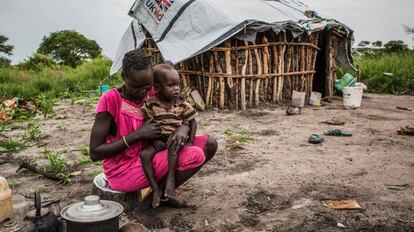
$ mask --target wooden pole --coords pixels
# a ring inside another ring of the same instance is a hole
[[[272,46],[273,58],[273,68],[272,72],[275,73],[280,74],[279,61],[278,47],[275,45]],[[276,76],[274,77],[273,78],[273,85],[272,98],[272,102],[276,103],[278,94],[278,77]]]
[[[248,67],[249,75],[252,75],[253,73],[253,56],[250,51],[249,49],[248,51]],[[253,105],[253,79],[250,79],[249,82],[249,107],[252,107]]]
[[[235,79],[236,80],[233,80],[235,84],[235,109],[239,109],[239,93],[240,85],[239,80]],[[236,74],[240,74],[239,69],[239,51],[237,50],[235,50],[235,72]],[[235,43],[236,49],[238,46],[238,40],[236,40]]]
[[[240,89],[241,93],[241,108],[242,110],[246,110],[246,79],[243,77],[241,80],[241,85]],[[249,51],[247,48],[244,52],[244,63],[241,70],[241,74],[242,76],[246,75],[247,66],[249,62]],[[245,46],[248,46],[248,42],[246,40],[245,42]]]
[[[225,84],[224,79],[222,75],[220,75],[219,78],[220,93],[219,98],[219,108],[224,108],[225,100]],[[220,74],[222,74],[223,73],[221,68],[217,52],[214,52],[214,61],[216,68],[216,72]]]
[[[279,58],[280,63],[279,68],[279,72],[282,74],[284,74],[285,66],[285,58],[286,44],[284,44],[281,46],[281,50]],[[278,77],[278,100],[280,103],[283,99],[283,89],[285,76],[282,75]],[[282,32],[283,41],[286,43],[287,41],[286,32]]]
[[[205,78],[202,74],[201,76],[201,86],[200,93],[205,100],[206,98],[206,94],[207,96],[206,91],[207,89],[205,83]],[[203,75],[205,73],[204,66],[204,54],[202,54],[200,55],[200,59],[201,71]]]
[[[258,49],[254,49],[255,59],[256,57],[257,74],[260,75],[263,73],[262,68],[262,62],[260,53]],[[259,93],[260,87],[260,82],[261,82],[260,78],[258,78],[256,79],[255,88],[255,106],[258,107],[260,102],[259,96],[260,97]],[[254,45],[256,44],[254,43],[253,43]]]
[[[291,72],[292,60],[292,54],[293,46],[289,46],[288,48],[287,46],[288,53],[286,57],[287,61],[286,70],[286,72]],[[288,82],[288,96],[291,97],[291,95],[293,87],[293,82],[291,76],[289,76],[286,78]]]
[[[225,42],[225,47],[229,48],[229,49],[225,51],[225,55],[226,73],[228,75],[232,75],[233,71],[232,73],[231,53],[231,46],[230,39]],[[227,77],[227,84],[229,89],[228,100],[229,107],[232,109],[235,109],[235,95],[233,79],[231,77]]]
[[[301,57],[299,57],[301,61],[301,66],[299,71],[307,71],[305,70],[306,64],[306,53],[305,46],[301,46]],[[302,92],[305,91],[305,75],[301,75],[301,89],[300,89]]]
[[[326,37],[326,54],[325,54],[327,66],[326,64],[326,73],[325,92],[326,96],[331,96],[333,95],[332,86],[331,88],[332,82],[332,75],[331,71],[332,65],[331,58],[332,60],[332,44],[331,46],[332,40],[332,34],[331,30],[327,30],[325,35]]]
[[[263,74],[269,74],[269,59],[270,57],[268,45],[268,40],[266,36],[264,36],[263,39],[263,43],[265,46],[263,49]],[[268,90],[269,78],[265,78],[264,83],[264,90],[263,92],[264,96],[263,100],[266,101],[267,101],[268,97]]]
[[[211,97],[212,99],[212,87],[213,89],[212,77],[210,76],[208,76],[208,87],[206,95],[206,100],[205,98],[206,104],[208,107],[211,103],[212,105]],[[209,69],[209,73],[213,73],[214,71],[214,60],[213,56],[210,56]]]
[[[312,65],[312,69],[315,70],[316,70],[316,63],[318,52],[317,48],[316,50],[315,48],[313,51]],[[314,44],[317,45],[318,45],[318,40],[320,32],[318,32],[315,36]],[[313,81],[315,74],[313,76],[312,74],[311,81],[310,85],[313,90]]]

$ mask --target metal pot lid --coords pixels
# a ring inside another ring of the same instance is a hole
[[[91,195],[86,197],[85,197],[83,202],[78,202],[63,208],[61,212],[61,216],[66,220],[74,222],[80,222],[87,223],[103,221],[117,217],[124,211],[123,207],[118,203],[111,201],[104,200],[100,200],[100,197],[95,195]]]

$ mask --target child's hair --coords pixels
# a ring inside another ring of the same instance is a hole
[[[129,52],[125,54],[122,63],[122,71],[124,75],[128,73],[131,69],[133,69],[137,71],[144,70],[151,66],[151,61],[150,57],[152,57],[146,53],[143,49],[138,49],[140,50],[134,50]]]
[[[153,82],[159,84],[160,84],[162,77],[164,77],[165,76],[164,71],[172,71],[172,70],[176,71],[174,67],[175,66],[173,66],[169,64],[159,64],[155,66],[154,65],[153,71],[154,69],[153,75],[154,73],[154,77]]]

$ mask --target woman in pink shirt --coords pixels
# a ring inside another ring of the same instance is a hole
[[[91,158],[94,162],[102,160],[104,172],[111,188],[115,190],[129,192],[137,191],[149,186],[141,164],[140,155],[142,149],[146,144],[148,140],[159,138],[162,133],[157,122],[144,122],[144,116],[141,109],[145,100],[155,94],[152,84],[153,80],[153,73],[149,56],[141,50],[134,50],[124,55],[122,70],[122,76],[124,83],[121,88],[108,91],[101,97],[97,106],[95,120],[92,130],[90,144]],[[217,141],[208,135],[196,136],[192,146],[184,146],[188,138],[189,126],[183,125],[170,137],[170,142],[178,144],[180,151],[177,165],[176,180],[177,187],[184,183],[189,179],[207,162],[215,155],[217,148]],[[146,226],[152,228],[161,228],[166,226],[166,222],[151,209],[151,197],[147,197],[141,205],[134,212],[138,219]],[[166,176],[168,169],[167,149],[156,154],[153,159],[153,168],[156,181],[160,184],[160,188],[164,190]],[[179,206],[178,201],[174,199],[168,199],[164,205]]]

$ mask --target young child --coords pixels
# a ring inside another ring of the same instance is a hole
[[[186,144],[192,145],[196,133],[197,125],[195,118],[198,114],[192,106],[179,97],[179,85],[180,81],[178,72],[170,64],[161,64],[154,67],[154,86],[158,93],[146,101],[143,110],[146,116],[144,120],[151,120],[160,123],[161,133],[161,138],[150,142],[143,150],[141,154],[142,165],[146,176],[153,191],[152,207],[155,208],[159,206],[161,194],[158,184],[155,180],[152,165],[152,159],[156,153],[167,148],[168,150],[168,171],[164,197],[175,198],[175,176],[177,161],[178,160],[177,153],[185,144],[172,144],[166,145],[171,134],[184,123],[188,123],[190,127],[189,138]]]

